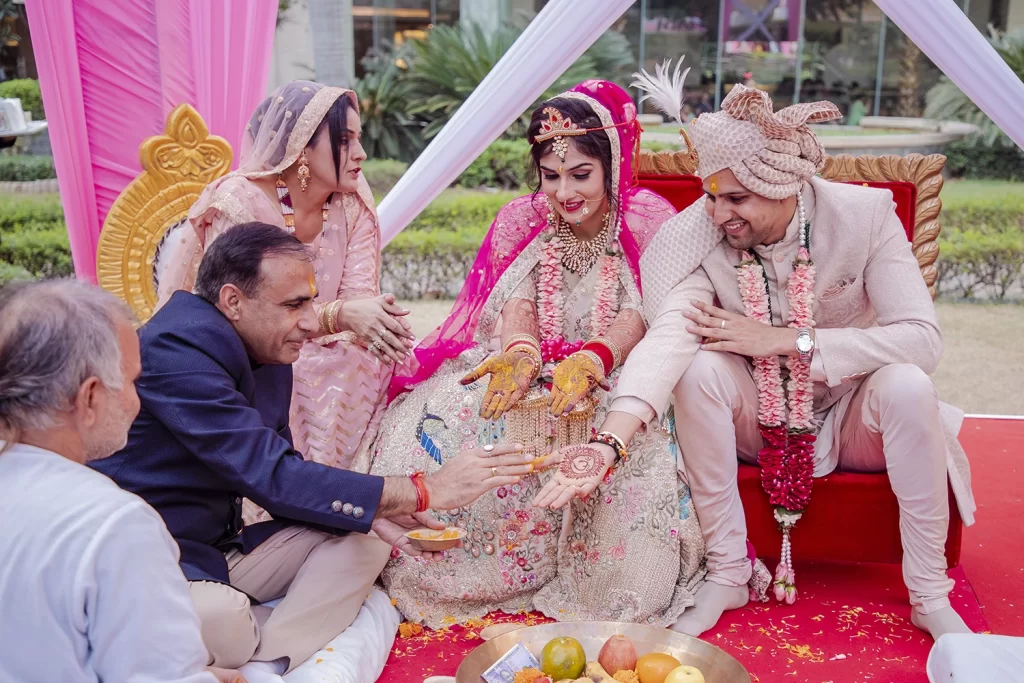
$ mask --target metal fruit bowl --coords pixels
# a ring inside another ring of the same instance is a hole
[[[517,643],[524,645],[538,660],[545,644],[555,637],[565,636],[576,638],[584,648],[588,661],[596,660],[601,648],[609,637],[618,634],[630,637],[639,655],[655,652],[664,652],[673,656],[683,664],[697,667],[703,674],[707,683],[751,683],[751,678],[739,661],[721,649],[699,639],[670,630],[637,624],[614,622],[558,622],[517,629],[499,636],[475,648],[461,663],[456,674],[456,683],[482,683],[481,674]]]

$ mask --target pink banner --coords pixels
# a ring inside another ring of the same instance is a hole
[[[166,115],[177,105],[188,102],[200,112],[213,134],[223,136],[237,151],[246,119],[266,93],[278,0],[27,0],[26,5],[54,158],[77,278],[96,282],[96,244],[109,207],[127,184],[139,173],[138,148],[144,139],[162,132]]]

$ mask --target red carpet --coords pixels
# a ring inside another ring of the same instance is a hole
[[[925,683],[924,665],[932,640],[909,623],[909,607],[899,565],[863,564],[823,565],[798,565],[800,597],[795,605],[757,604],[730,614],[704,638],[736,656],[761,683],[779,681]],[[1024,522],[1020,517],[1021,490],[1024,485],[1024,466],[1016,465],[1016,456],[1024,450],[1024,421],[967,420],[960,436],[972,462],[974,490],[979,507],[976,525],[965,531],[962,566],[949,572],[958,584],[950,599],[972,630],[1024,635],[1024,619],[1014,601],[1024,597]],[[399,639],[379,681],[383,683],[418,683],[429,675],[453,675],[464,656],[481,642],[477,634],[481,624],[468,628],[457,627]],[[486,623],[511,619],[537,621],[538,617],[497,615]]]
[[[976,593],[993,632],[1007,635],[1024,636],[1024,521],[1022,503],[1024,490],[1024,420],[967,419],[961,431],[960,439],[971,461],[974,492],[978,506],[975,525],[965,529],[961,562]]]

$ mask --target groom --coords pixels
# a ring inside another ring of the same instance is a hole
[[[628,441],[639,428],[664,413],[673,398],[681,457],[707,546],[707,582],[696,595],[696,604],[675,626],[693,636],[713,627],[724,612],[746,604],[752,569],[747,557],[745,520],[737,484],[737,458],[755,465],[764,442],[757,423],[774,408],[798,428],[802,420],[813,433],[813,477],[836,471],[886,472],[899,503],[904,579],[910,593],[913,623],[934,636],[969,630],[950,604],[944,549],[949,519],[947,477],[952,483],[965,522],[974,522],[967,459],[955,439],[963,414],[940,403],[929,375],[938,365],[943,345],[934,307],[888,191],[826,181],[814,176],[824,165],[824,150],[806,123],[838,119],[839,111],[829,102],[796,105],[774,114],[767,94],[737,84],[722,104],[722,112],[702,115],[690,126],[706,197],[663,225],[641,262],[648,333],[627,360],[604,430]],[[750,359],[783,357],[781,375],[756,369]],[[805,391],[781,390],[788,373]],[[809,504],[805,513],[814,515],[816,501]]]

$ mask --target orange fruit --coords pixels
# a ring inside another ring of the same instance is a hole
[[[682,665],[676,658],[668,654],[655,652],[643,655],[637,661],[636,672],[641,683],[663,683],[671,671]]]
[[[541,670],[554,680],[569,679],[578,679],[582,674],[586,664],[586,656],[582,645],[575,639],[568,637],[558,637],[548,642],[542,650],[541,665]]]

